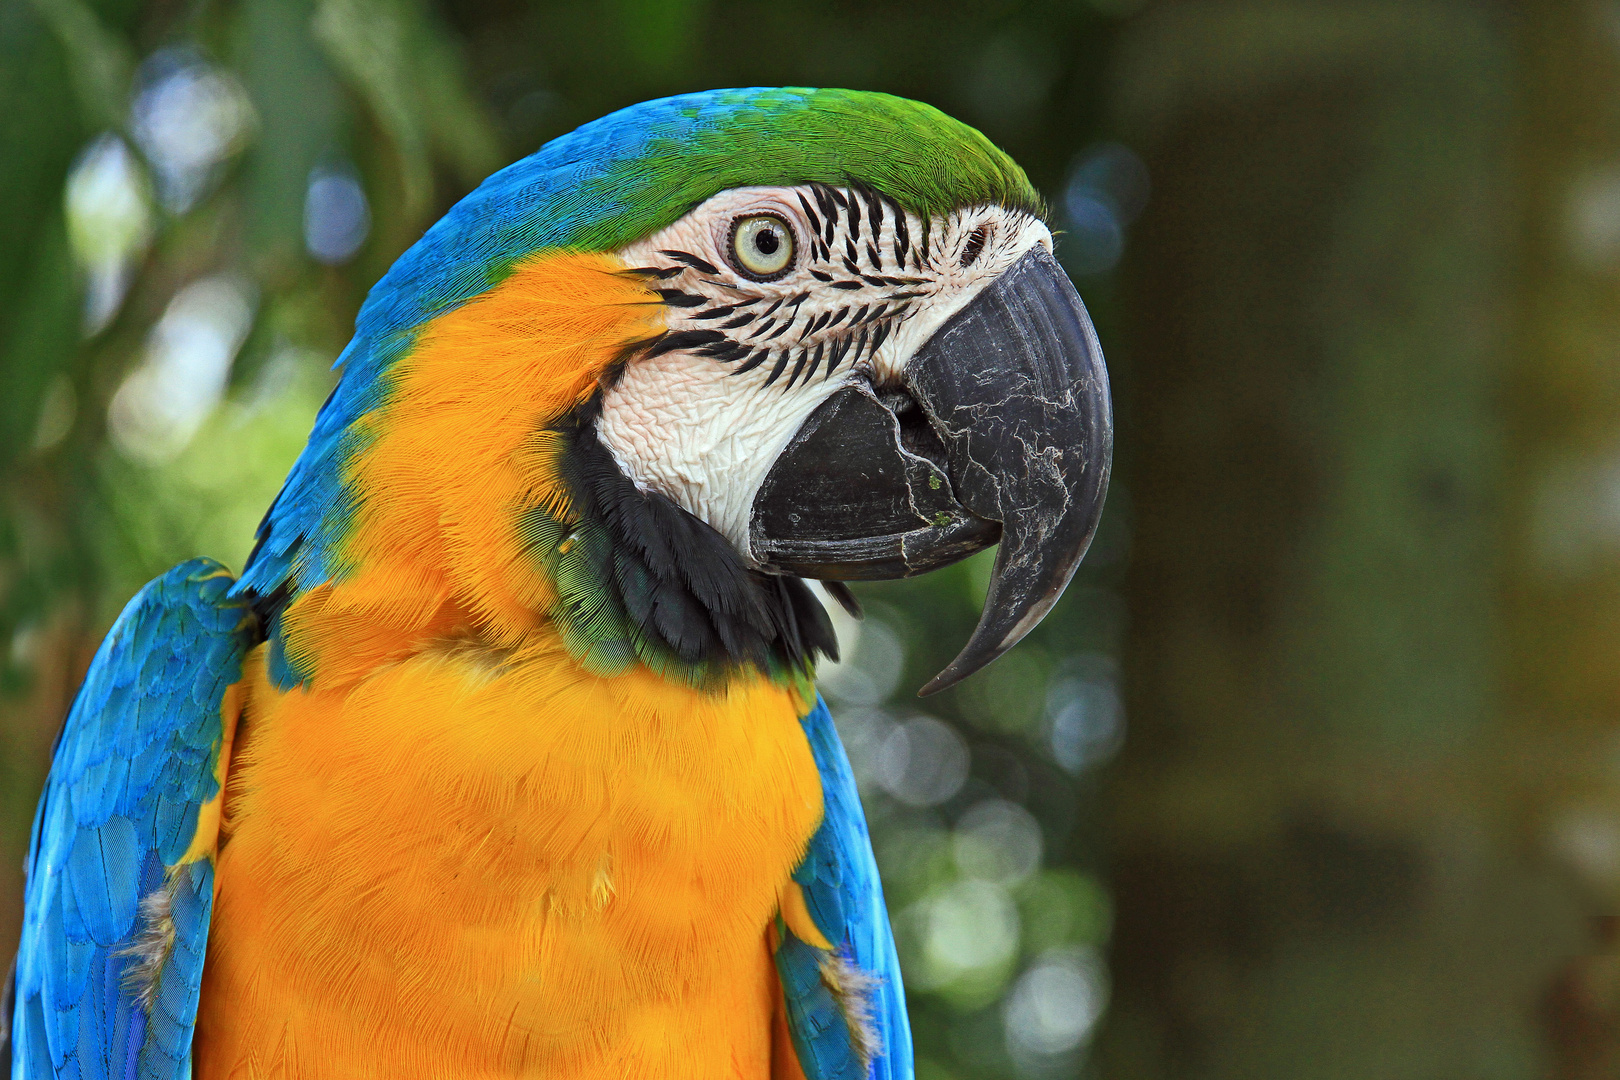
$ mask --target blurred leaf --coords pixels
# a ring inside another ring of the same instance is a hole
[[[497,133],[486,105],[472,94],[465,62],[457,46],[436,22],[424,21],[418,32],[418,57],[417,88],[419,105],[435,146],[455,171],[460,182],[468,187],[474,187],[504,162]]]
[[[38,406],[48,381],[70,361],[78,338],[77,302],[62,210],[62,183],[84,131],[72,109],[69,73],[61,46],[28,4],[0,4],[0,402],[0,465],[8,466],[31,446]]]
[[[322,0],[317,8],[312,27],[333,61],[354,83],[389,136],[398,156],[404,203],[409,216],[424,214],[428,206],[432,188],[427,133],[415,107],[415,94],[411,81],[411,50],[405,3],[392,0]]]
[[[284,280],[304,267],[304,209],[310,174],[323,159],[340,152],[348,133],[348,105],[332,67],[309,33],[315,10],[314,0],[243,0],[237,12],[235,61],[259,119],[258,135],[248,152],[244,177],[249,250],[256,269],[268,279]]]
[[[30,0],[34,7],[51,27],[68,56],[73,80],[73,87],[86,119],[95,126],[120,129],[126,124],[128,96],[135,64],[131,49],[102,23],[94,11],[79,0]]]
[[[321,0],[315,13],[313,29],[335,64],[354,81],[399,154],[405,216],[416,219],[428,210],[432,194],[431,149],[440,149],[460,173],[479,179],[498,161],[496,136],[487,112],[468,91],[463,69],[453,49],[420,6],[410,0]]]
[[[17,313],[0,345],[0,395],[9,405],[0,412],[0,464],[8,465],[33,449],[40,405],[53,378],[72,360],[80,334],[80,292],[61,207],[57,206],[43,214],[31,264],[32,273],[25,283]]]

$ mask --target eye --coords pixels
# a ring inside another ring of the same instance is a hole
[[[744,274],[757,280],[768,280],[783,275],[792,265],[795,245],[792,231],[783,219],[774,215],[762,214],[739,218],[732,226],[730,250],[732,261]]]

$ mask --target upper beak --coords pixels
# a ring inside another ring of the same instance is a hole
[[[1073,286],[1046,248],[1038,244],[951,318],[905,363],[901,390],[877,393],[855,386],[836,392],[813,413],[773,466],[755,499],[751,541],[753,557],[766,567],[817,579],[899,578],[947,564],[1001,540],[980,622],[960,655],[921,689],[923,696],[946,689],[1004,653],[1036,626],[1061,595],[1091,542],[1103,505],[1111,463],[1112,417],[1106,369],[1093,327]]]

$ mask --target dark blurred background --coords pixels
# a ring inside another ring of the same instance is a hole
[[[100,634],[142,581],[197,553],[240,567],[255,524],[301,445],[365,290],[426,225],[489,172],[582,122],[646,97],[736,84],[842,85],[919,97],[979,127],[1021,161],[1050,201],[1061,254],[1097,319],[1115,381],[1120,426],[1115,481],[1099,539],[1064,601],[1026,644],[952,693],[921,702],[911,694],[965,639],[984,591],[982,558],[923,580],[863,589],[869,618],[840,628],[853,659],[823,679],[862,780],[911,992],[921,1080],[1082,1076],[1127,1080],[1588,1080],[1620,1076],[1620,83],[1620,4],[1607,0],[1080,0],[902,3],[688,0],[0,0],[0,868],[0,955],[15,942],[26,828],[59,720]]]

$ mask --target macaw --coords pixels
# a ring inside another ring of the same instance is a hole
[[[948,686],[1008,649],[1051,608],[1090,542],[1106,487],[1112,434],[1106,371],[1082,302],[1055,261],[1039,198],[1021,170],[981,134],[928,106],[874,92],[756,88],[691,94],[640,104],[587,124],[490,177],[405,252],[369,294],[309,441],[263,521],[241,578],[205,558],[178,565],[132,598],[100,647],[66,720],[33,827],[10,1031],[15,1078],[477,1077],[894,1079],[912,1076],[912,1050],[894,944],[854,779],[812,672],[837,643],[807,577],[853,607],[845,581],[919,574],[1000,542],[983,616],[962,654],[924,689]]]

